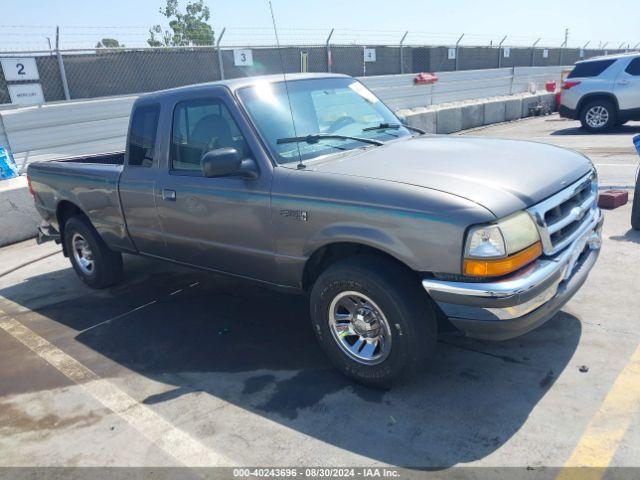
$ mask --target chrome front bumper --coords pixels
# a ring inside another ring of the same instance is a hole
[[[514,275],[497,281],[484,283],[445,281],[432,278],[423,278],[422,285],[456,327],[472,337],[501,340],[516,337],[535,328],[554,316],[575,293],[585,281],[598,256],[601,243],[601,228],[603,220],[601,212],[597,209],[593,219],[582,228],[579,236],[568,246],[553,257],[539,259],[528,267]]]

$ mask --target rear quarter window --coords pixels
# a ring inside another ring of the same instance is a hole
[[[132,116],[129,138],[128,153],[128,165],[149,167],[153,165],[154,157],[154,151],[158,121],[160,108],[159,105],[147,105],[136,108]]]
[[[593,61],[577,64],[567,78],[582,78],[597,77],[602,73],[610,66],[616,61],[612,59],[613,60],[607,60]]]
[[[625,70],[628,74],[635,76],[640,76],[640,57],[632,60],[629,64]]]

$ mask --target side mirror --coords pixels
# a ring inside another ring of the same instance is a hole
[[[204,176],[209,178],[214,177],[230,176],[239,173],[242,161],[239,153],[235,148],[229,147],[225,147],[206,152],[201,158],[201,167]]]

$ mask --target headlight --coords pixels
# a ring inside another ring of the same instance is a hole
[[[503,219],[494,224],[477,226],[470,229],[467,236],[463,268],[463,274],[471,276],[501,276],[515,271],[536,259],[541,255],[542,249],[538,232],[533,220],[527,212],[519,212]]]

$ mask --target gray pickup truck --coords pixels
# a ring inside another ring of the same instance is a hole
[[[592,163],[584,155],[544,144],[453,136],[432,136],[405,125],[378,99],[353,77],[325,74],[301,74],[240,79],[180,88],[141,96],[133,105],[126,152],[29,165],[28,177],[37,208],[44,219],[39,238],[59,241],[81,280],[98,289],[116,283],[123,273],[122,253],[137,254],[240,277],[309,294],[311,320],[316,336],[333,364],[345,374],[365,384],[385,387],[422,364],[434,351],[438,330],[452,325],[469,336],[487,339],[508,339],[527,332],[553,317],[584,282],[599,253],[602,217],[597,205],[597,177]]]

